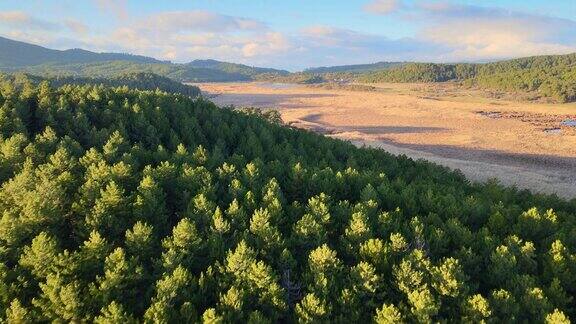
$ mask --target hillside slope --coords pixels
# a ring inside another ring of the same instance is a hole
[[[550,97],[562,102],[576,101],[576,53],[565,55],[537,56],[484,64],[445,64],[423,63],[411,63],[365,74],[358,77],[358,81],[365,82],[430,82],[463,81],[467,84],[502,91],[519,91],[536,92],[545,97]]]
[[[101,62],[70,64],[48,64],[12,69],[9,71],[21,71],[31,74],[49,77],[65,77],[69,76],[78,77],[88,77],[111,78],[126,74],[137,73],[151,73],[167,77],[180,82],[218,82],[241,81],[249,81],[256,78],[260,75],[258,71],[269,69],[258,68],[254,68],[243,65],[221,62],[217,66],[209,67],[198,67],[192,63],[183,64],[163,63],[136,63],[128,61],[106,61]],[[266,72],[266,74],[281,75],[288,73],[280,70],[273,70],[276,72]]]
[[[0,67],[8,68],[30,66],[51,63],[67,64],[74,63],[83,63],[107,61],[120,60],[141,63],[161,63],[157,60],[149,57],[135,55],[116,53],[96,53],[80,49],[72,49],[60,51],[46,48],[28,43],[16,41],[2,37],[0,37]]]
[[[254,77],[260,74],[269,73],[275,73],[281,75],[286,75],[290,73],[288,71],[269,68],[253,67],[241,64],[225,62],[214,60],[195,60],[191,62],[184,65],[188,67],[195,68],[212,69],[221,71],[229,73],[236,73],[252,77]]]
[[[380,150],[354,148],[351,144],[279,125],[276,117],[249,110],[242,112],[220,109],[205,100],[157,92],[95,86],[67,86],[55,89],[45,85],[16,87],[10,82],[0,83],[0,314],[8,322],[178,322],[403,322],[553,322],[575,316],[576,272],[576,203],[502,187],[494,183],[472,185],[459,174],[426,162],[392,156]]]

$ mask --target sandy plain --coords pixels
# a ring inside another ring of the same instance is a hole
[[[471,181],[486,181],[495,177],[503,184],[544,193],[553,193],[565,198],[576,198],[576,124],[576,104],[535,103],[513,99],[509,96],[477,90],[463,89],[453,84],[380,84],[368,87],[360,86],[313,87],[309,86],[251,82],[247,83],[208,83],[199,85],[206,96],[219,105],[249,106],[275,109],[281,112],[284,122],[290,125],[318,132],[332,137],[350,141],[359,146],[365,145],[381,148],[393,154],[404,154],[415,159],[425,159],[455,169],[460,169]]]

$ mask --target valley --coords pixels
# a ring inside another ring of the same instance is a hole
[[[554,193],[565,198],[576,198],[576,177],[572,171],[576,169],[576,130],[571,123],[576,116],[576,104],[559,104],[526,102],[505,97],[496,99],[493,94],[481,90],[462,89],[451,83],[433,84],[374,84],[369,87],[356,86],[340,87],[325,87],[268,83],[207,83],[199,85],[205,94],[218,105],[250,106],[277,109],[287,124],[325,134],[331,137],[348,140],[359,146],[364,145],[381,148],[391,153],[426,160],[459,170],[471,181],[486,181],[495,177],[503,184],[544,193]]]
[[[572,323],[576,317],[576,26],[576,8],[557,1],[373,0],[351,1],[107,1],[5,1],[0,6],[0,323],[197,323],[201,324],[342,323]]]

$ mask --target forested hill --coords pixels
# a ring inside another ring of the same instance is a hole
[[[145,64],[126,61],[108,61],[102,62],[76,64],[46,64],[16,69],[8,69],[8,71],[21,71],[26,73],[48,77],[85,77],[112,78],[122,75],[136,73],[151,73],[170,78],[179,82],[217,82],[248,81],[253,80],[259,76],[259,69],[237,64],[220,62],[219,67],[196,67],[194,62],[186,64],[158,63],[154,64]],[[277,72],[266,72],[263,74],[283,75],[287,73],[279,70],[274,70]]]
[[[168,93],[88,85],[51,88],[47,83],[18,85],[3,80],[0,87],[0,316],[8,322],[69,322],[130,323],[134,322],[189,323],[246,322],[250,323],[297,322],[534,322],[566,323],[576,316],[576,203],[490,184],[471,184],[459,174],[433,164],[390,155],[380,150],[356,148],[351,144],[279,125],[274,117],[251,110],[244,112],[220,109],[208,101]]]
[[[82,63],[96,62],[117,60],[128,61],[138,63],[161,63],[157,60],[149,57],[135,55],[116,53],[96,53],[80,49],[58,50],[54,50],[31,44],[0,37],[0,68],[9,68],[39,65],[47,63],[59,64]]]
[[[210,82],[249,81],[254,79],[261,74],[287,75],[288,71],[266,68],[251,67],[246,65],[209,60],[197,60],[184,64],[177,64],[148,57],[134,55],[114,53],[96,53],[79,49],[75,49],[62,51],[49,49],[35,45],[16,41],[0,37],[0,70],[7,72],[22,72],[45,77],[69,77],[112,78],[127,74],[138,73],[152,73],[170,78],[180,82]]]
[[[110,78],[92,78],[70,77],[62,77],[46,78],[19,73],[10,75],[0,76],[0,78],[11,81],[16,85],[20,87],[24,86],[27,82],[37,85],[44,81],[48,82],[51,86],[56,87],[64,85],[101,85],[115,87],[125,87],[142,90],[158,90],[170,93],[183,95],[191,97],[196,97],[200,95],[200,89],[195,86],[183,84],[168,78],[149,73],[138,73],[124,74]]]
[[[363,82],[427,82],[464,81],[470,85],[504,91],[521,91],[536,92],[546,97],[550,97],[562,102],[576,101],[576,53],[567,55],[543,56],[530,57],[492,63],[480,64],[444,64],[422,63],[411,63],[365,74],[357,79]]]
[[[213,69],[229,73],[236,73],[251,77],[254,77],[260,74],[269,73],[275,73],[283,75],[289,74],[288,71],[269,68],[253,67],[241,64],[232,63],[219,61],[209,59],[211,60],[195,60],[185,65],[193,68],[204,69]]]

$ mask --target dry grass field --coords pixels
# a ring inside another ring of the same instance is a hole
[[[483,181],[496,177],[501,183],[540,192],[554,193],[567,198],[576,198],[576,124],[576,104],[560,104],[525,102],[503,95],[474,90],[463,89],[451,84],[381,84],[374,87],[317,87],[261,83],[210,83],[200,85],[203,92],[219,105],[251,106],[276,109],[280,111],[285,122],[294,126],[319,132],[333,137],[351,141],[356,144],[379,147],[394,154],[403,154],[416,159],[425,159],[453,168],[460,169],[471,181]]]

